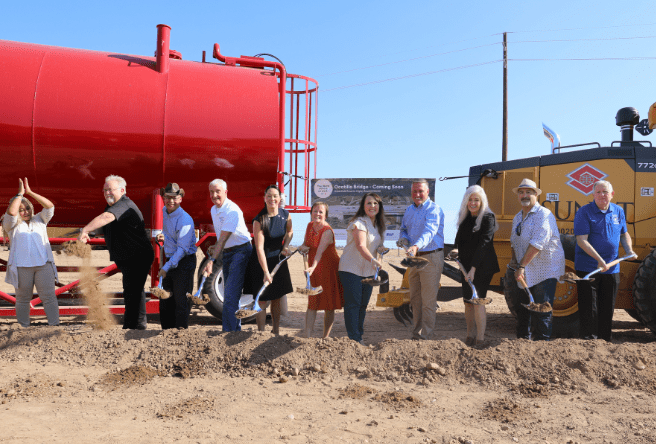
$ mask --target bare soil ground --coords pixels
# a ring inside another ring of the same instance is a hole
[[[0,319],[0,408],[4,426],[0,442],[177,442],[211,443],[220,442],[303,443],[326,442],[375,443],[656,443],[656,353],[653,335],[621,310],[616,313],[614,342],[567,340],[538,343],[514,339],[514,322],[500,294],[489,294],[487,344],[470,348],[465,346],[465,320],[459,285],[443,276],[436,330],[430,341],[411,341],[409,331],[394,319],[391,309],[375,307],[376,289],[366,317],[364,347],[347,339],[341,311],[337,315],[332,339],[319,340],[322,315],[318,316],[313,339],[299,338],[308,297],[295,293],[289,296],[289,313],[282,321],[281,336],[276,337],[247,323],[239,333],[223,333],[219,322],[202,308],[194,309],[189,330],[161,331],[157,316],[150,316],[147,331],[123,331],[118,325],[105,330],[96,329],[83,317],[64,317],[60,327],[48,327],[44,318],[34,318],[32,328],[21,329],[12,318]],[[295,286],[303,286],[302,260],[296,256],[289,261]],[[120,291],[120,277],[116,276],[101,282],[101,291]],[[93,251],[91,266],[108,264],[107,252]],[[80,265],[80,259],[55,256],[59,265]],[[390,269],[392,285],[400,286],[401,275]],[[78,274],[61,273],[60,281],[71,282]],[[385,258],[398,263],[402,257],[392,253]],[[2,282],[0,289],[13,293],[13,289]]]

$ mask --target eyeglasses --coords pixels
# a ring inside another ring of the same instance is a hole
[[[103,188],[103,193],[111,192],[121,189],[119,188]]]
[[[163,198],[164,200],[168,200],[177,201],[179,199],[181,199],[181,196],[164,196]]]

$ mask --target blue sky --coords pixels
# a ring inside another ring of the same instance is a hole
[[[231,56],[272,53],[283,61],[289,72],[315,78],[320,82],[318,177],[438,177],[467,175],[469,166],[501,160],[502,106],[502,32],[508,32],[509,72],[509,159],[547,154],[551,147],[542,132],[542,121],[559,133],[563,145],[597,141],[604,145],[621,138],[614,119],[617,109],[633,105],[646,119],[649,106],[656,101],[656,11],[653,2],[639,1],[620,6],[616,1],[541,2],[517,1],[477,2],[380,1],[262,2],[150,2],[6,2],[0,21],[0,39],[141,55],[153,55],[157,23],[171,25],[171,47],[181,52],[184,59],[200,61],[203,49],[211,55],[212,45],[219,42],[223,54]],[[455,232],[455,215],[468,180],[462,179],[437,183],[435,200],[446,210],[446,240],[452,242]],[[296,240],[300,243],[307,216],[295,216]],[[646,60],[559,61],[554,59],[600,59],[654,57]],[[656,144],[655,133],[645,138]],[[537,61],[521,61],[512,59],[549,59]]]

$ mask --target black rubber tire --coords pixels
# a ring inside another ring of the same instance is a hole
[[[644,323],[640,317],[639,313],[634,309],[625,309],[626,312],[634,319],[639,322],[644,324]]]
[[[507,268],[505,276],[502,280],[503,282],[503,290],[506,303],[511,314],[516,318],[516,314],[519,309],[520,305],[524,298],[523,294],[524,290],[520,289],[517,285],[513,275],[515,275],[513,271]]]
[[[206,279],[202,293],[208,295],[210,299],[209,303],[204,306],[208,312],[220,320],[222,319],[223,303],[223,280],[222,265],[218,262],[214,264],[212,274]],[[200,283],[202,279],[202,273],[209,259],[207,258],[201,262],[201,265],[198,270],[198,282]],[[251,316],[240,320],[244,323],[250,322],[255,320],[255,316]],[[240,302],[240,309],[242,305]]]
[[[519,288],[514,278],[514,271],[507,269],[505,277],[502,279],[505,299],[510,312],[515,318],[517,311],[521,308],[520,303],[528,303],[528,298],[524,290]],[[552,316],[552,338],[577,338],[579,334],[579,317],[578,312],[571,315],[560,317]]]
[[[633,285],[633,299],[635,308],[640,319],[643,324],[656,334],[656,285],[653,284],[656,282],[656,250],[652,250],[650,254],[645,258],[639,267],[635,275]]]

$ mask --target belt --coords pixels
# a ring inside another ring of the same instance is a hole
[[[250,241],[239,245],[227,248],[225,248],[221,251],[225,252],[229,252],[242,248],[246,245],[250,245]]]
[[[416,256],[421,256],[428,255],[433,253],[442,251],[443,249],[444,248],[440,248],[436,249],[428,251],[421,251],[417,252]]]

